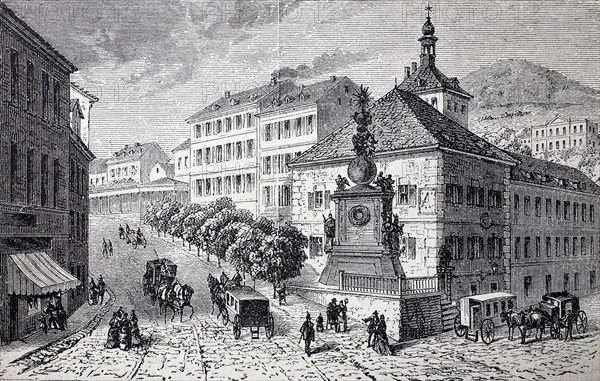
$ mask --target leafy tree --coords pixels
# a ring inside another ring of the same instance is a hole
[[[237,233],[242,224],[251,224],[253,221],[253,216],[251,212],[243,209],[225,209],[220,211],[206,221],[199,231],[201,237],[203,249],[209,253],[216,256],[220,267],[220,260],[226,258],[226,253],[228,248],[237,238]]]
[[[146,211],[143,218],[143,222],[148,225],[153,229],[158,225],[157,213],[160,207],[159,202],[152,202],[147,206]]]
[[[164,236],[168,230],[170,219],[179,212],[181,207],[181,203],[167,198],[163,200],[160,204],[159,209],[156,214],[157,224],[157,232],[163,231]]]
[[[185,230],[185,226],[184,222],[186,218],[190,215],[195,213],[203,207],[199,204],[195,203],[191,203],[185,205],[181,207],[178,213],[172,216],[168,224],[168,232],[174,237],[182,239],[184,246],[186,241],[184,238]]]

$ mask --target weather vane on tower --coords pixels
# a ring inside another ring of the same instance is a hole
[[[430,12],[432,11],[433,7],[429,5],[431,4],[427,3],[427,7],[426,5],[425,10],[427,10],[428,13],[427,18],[430,18]]]

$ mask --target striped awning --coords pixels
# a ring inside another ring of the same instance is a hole
[[[60,291],[68,290],[78,286],[82,283],[51,259],[47,253],[43,252],[32,252],[30,253],[22,253],[10,255],[7,265],[8,294],[21,295],[40,295]]]

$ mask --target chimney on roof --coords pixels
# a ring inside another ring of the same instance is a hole
[[[231,96],[231,92],[229,91],[225,91],[224,94],[225,97],[230,98]]]
[[[415,61],[414,60],[411,64],[411,73],[415,73],[417,70],[417,62]]]
[[[124,147],[125,149],[129,148],[129,145],[127,144],[126,143]]]
[[[410,67],[406,66],[408,67],[404,67],[404,79],[408,78],[410,75]]]
[[[272,77],[271,80],[270,84],[271,86],[275,86],[277,83],[277,79],[276,77]]]
[[[141,143],[137,142],[136,141],[135,146],[140,146],[140,144]]]
[[[335,75],[334,75],[330,76],[330,78],[331,82],[335,82],[337,78]]]

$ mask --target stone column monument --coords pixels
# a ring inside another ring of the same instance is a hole
[[[368,110],[370,97],[369,89],[361,87],[360,91],[355,94],[360,111],[354,114],[354,120],[357,124],[357,132],[352,139],[356,156],[348,166],[348,178],[357,185],[347,188],[338,184],[338,189],[331,197],[336,204],[335,229],[329,229],[335,231],[335,237],[329,241],[334,243],[325,247],[329,255],[325,268],[322,273],[319,282],[328,285],[339,285],[340,272],[362,275],[387,277],[403,277],[404,273],[399,260],[398,251],[398,241],[402,228],[395,223],[392,213],[392,203],[394,195],[393,180],[384,178],[382,173],[377,175],[377,167],[372,157],[377,143],[369,129],[373,117]],[[377,177],[376,186],[370,185]]]

